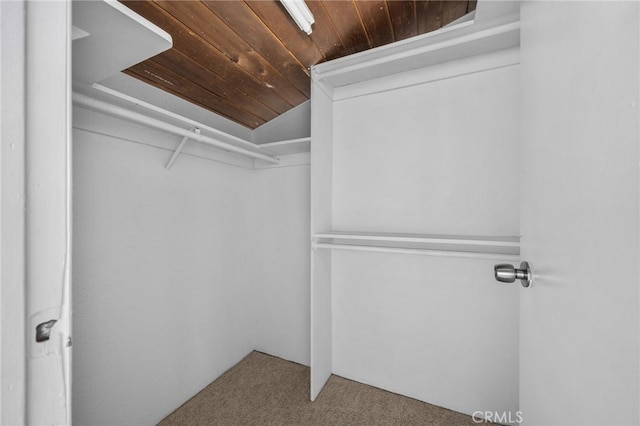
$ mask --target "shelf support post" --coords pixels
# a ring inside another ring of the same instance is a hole
[[[189,138],[188,136],[184,136],[182,140],[167,163],[165,167],[166,170],[170,170],[179,155],[184,147],[184,146]],[[200,130],[197,126],[191,130],[196,134],[200,134]]]

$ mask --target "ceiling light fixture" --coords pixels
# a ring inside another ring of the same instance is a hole
[[[279,0],[283,5],[289,14],[297,24],[301,30],[308,34],[312,34],[312,25],[315,21],[313,16],[307,5],[305,4],[304,0]]]

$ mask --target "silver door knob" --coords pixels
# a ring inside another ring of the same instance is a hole
[[[516,269],[512,264],[499,264],[494,266],[494,273],[496,281],[511,283],[518,279],[520,279],[522,286],[526,288],[531,285],[533,278],[530,266],[527,261],[520,263],[520,268]]]

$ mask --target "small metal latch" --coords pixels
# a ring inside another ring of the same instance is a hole
[[[36,342],[42,342],[46,341],[50,339],[51,330],[57,321],[57,320],[53,319],[42,323],[36,326]]]

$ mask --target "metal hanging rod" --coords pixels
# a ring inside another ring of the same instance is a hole
[[[219,141],[208,136],[196,133],[172,124],[166,123],[162,121],[128,109],[99,100],[90,97],[79,93],[73,92],[73,103],[80,105],[114,116],[127,120],[132,121],[170,133],[213,146],[221,149],[264,161],[275,164],[280,164],[279,158],[242,148],[225,142]]]
[[[347,244],[324,243],[316,242],[312,244],[312,249],[327,249],[346,250],[372,252],[419,255],[446,257],[454,257],[480,259],[501,260],[506,260],[515,261],[519,259],[519,255],[494,253],[476,252],[453,251],[424,248],[408,248],[396,247],[374,246]]]

